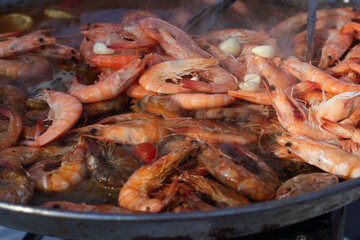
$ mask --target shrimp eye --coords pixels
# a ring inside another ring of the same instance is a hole
[[[328,57],[327,55],[327,60],[331,61],[332,60],[332,56],[330,54]]]
[[[287,59],[285,57],[281,57],[280,59],[281,61],[285,61]]]
[[[52,89],[50,88],[46,88],[47,91],[50,91]]]
[[[145,57],[145,53],[144,55],[143,53],[139,55],[139,58],[142,59]]]
[[[270,91],[272,91],[276,89],[274,85],[270,85],[269,88]]]
[[[291,154],[291,151],[288,150],[288,152],[287,150],[288,154]]]
[[[191,140],[190,144],[191,142],[192,146],[193,144],[197,144],[197,141],[195,140]]]
[[[76,54],[76,51],[73,49],[71,49],[70,53],[71,51],[71,54]]]
[[[285,146],[290,147],[291,145],[290,141],[289,143],[288,141],[285,145]]]
[[[47,46],[43,45],[39,47],[42,49],[45,49],[46,47]]]
[[[93,130],[92,128],[90,132],[92,135],[95,134],[97,131],[97,129],[93,128]]]
[[[42,42],[43,44],[44,40],[43,38],[39,38],[38,40],[41,44]]]
[[[54,204],[52,207],[52,209],[60,209],[60,205],[58,204]]]
[[[86,41],[90,41],[90,40],[87,36],[86,39],[85,37]]]
[[[86,25],[90,27],[92,23],[90,22],[86,24]]]
[[[86,68],[90,68],[90,65],[88,64],[85,65]]]
[[[209,49],[211,47],[207,44],[205,44],[204,47],[204,49]]]

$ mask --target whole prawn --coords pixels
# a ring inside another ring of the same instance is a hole
[[[79,142],[73,151],[65,155],[62,159],[58,160],[46,160],[38,162],[32,166],[29,170],[30,176],[35,185],[35,188],[41,191],[50,192],[63,191],[68,189],[76,185],[81,182],[84,178],[87,172],[85,157],[88,151],[88,147],[86,143],[81,138]],[[57,169],[51,171],[47,171],[48,166],[53,166],[61,163],[61,166]]]
[[[238,192],[256,201],[263,201],[267,199],[272,197],[280,183],[279,179],[277,177],[267,165],[263,162],[262,163],[258,162],[259,166],[264,172],[271,171],[272,179],[263,178],[254,174],[241,165],[236,164],[229,158],[219,152],[219,150],[216,150],[209,147],[202,147],[200,151],[197,155],[197,157],[200,162],[210,173],[213,176],[225,185]]]
[[[111,99],[116,97],[130,85],[137,77],[145,67],[152,57],[152,54],[147,55],[132,61],[127,65],[119,70],[108,76],[107,78],[92,85],[84,85],[79,82],[75,76],[73,83],[68,90],[69,93],[84,103],[88,103]]]
[[[182,87],[178,82],[184,75],[189,75],[196,71],[208,69],[211,66],[217,63],[217,60],[213,59],[203,59],[197,58],[195,59],[173,60],[159,63],[153,66],[146,71],[142,74],[139,80],[139,84],[147,90],[153,92],[167,94],[171,94],[190,91],[191,90]],[[174,82],[167,82],[167,80],[171,80]]]
[[[0,75],[10,77],[15,79],[20,78],[26,78],[35,77],[40,75],[48,71],[50,65],[49,61],[45,58],[40,56],[27,54],[28,55],[23,55],[14,57],[10,59],[0,59]]]
[[[292,153],[296,155],[304,161],[321,169],[327,172],[335,175],[343,179],[349,179],[356,178],[360,176],[360,168],[359,153],[350,153],[342,150],[338,147],[324,142],[317,142],[306,138],[300,137],[288,137],[284,136],[282,137],[278,136],[277,139],[278,143],[284,146]]]
[[[50,108],[48,115],[49,119],[53,120],[52,125],[42,134],[34,141],[31,141],[26,144],[29,146],[42,146],[52,141],[59,136],[64,133],[71,128],[80,117],[83,108],[81,103],[74,97],[70,95],[60,91],[49,90],[51,91],[42,91],[40,98],[44,99],[48,104]]]
[[[332,93],[338,94],[340,93],[347,92],[360,91],[360,85],[346,82],[340,80],[326,73],[320,69],[308,63],[302,62],[291,58],[285,59],[280,59],[276,58],[272,60],[283,70],[289,73],[297,78],[302,81],[310,81],[318,83],[318,88],[327,92]]]
[[[192,146],[191,148],[183,149],[175,151],[158,159],[152,163],[144,166],[135,171],[121,189],[118,199],[119,206],[123,207],[135,212],[148,212],[155,213],[161,211],[164,206],[163,199],[151,198],[147,195],[151,189],[161,186],[162,182],[172,173],[174,172],[177,166],[197,149],[197,146]]]

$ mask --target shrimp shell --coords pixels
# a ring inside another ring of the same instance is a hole
[[[64,133],[72,127],[80,117],[83,108],[81,103],[74,97],[68,94],[58,91],[51,90],[49,91],[43,91],[40,96],[47,102],[50,108],[49,115],[49,119],[52,119],[53,121],[52,125],[41,135],[35,140],[27,143],[28,146],[42,146],[52,141],[59,136]]]

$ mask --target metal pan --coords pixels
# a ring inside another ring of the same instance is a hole
[[[55,210],[3,202],[0,202],[0,225],[34,233],[72,239],[99,239],[99,237],[106,237],[106,239],[155,239],[159,238],[190,239],[214,239],[236,237],[276,229],[321,215],[330,212],[360,199],[360,178],[358,178],[318,191],[286,199],[258,203],[240,207],[189,213],[169,213],[134,215],[113,214],[81,213]]]
[[[236,237],[276,229],[312,218],[335,210],[360,199],[360,178],[343,182],[337,185],[318,191],[286,199],[263,202],[235,208],[217,209],[219,210],[187,213],[171,213],[127,215],[115,214],[82,213],[43,208],[4,202],[0,201],[0,225],[28,232],[71,239],[97,239],[101,238],[112,239],[165,239],[169,238],[178,239],[214,239]],[[16,0],[0,1],[0,6],[9,9],[22,6],[30,1]],[[45,0],[37,0],[30,3],[41,2]]]

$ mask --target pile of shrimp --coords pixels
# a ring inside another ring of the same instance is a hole
[[[0,91],[18,98],[2,102],[0,113],[5,117],[0,146],[0,200],[32,205],[33,195],[41,192],[47,194],[67,192],[92,179],[101,189],[114,191],[116,197],[99,205],[93,205],[91,199],[76,203],[59,199],[43,203],[42,207],[77,211],[119,213],[183,212],[231,207],[294,196],[334,185],[341,181],[360,177],[359,145],[360,97],[358,50],[360,24],[354,22],[360,15],[351,8],[319,9],[316,30],[320,52],[315,54],[311,64],[301,60],[305,47],[303,39],[306,33],[300,32],[306,24],[306,13],[300,13],[277,24],[268,32],[234,28],[214,31],[198,35],[190,36],[178,27],[146,11],[136,11],[126,14],[120,23],[91,23],[81,27],[82,40],[79,51],[72,49],[66,55],[97,75],[97,79],[91,83],[83,76],[75,75],[66,92],[57,90],[42,90],[36,97],[28,97],[13,85],[1,85]],[[0,41],[1,56],[8,61],[16,61],[8,57],[30,52],[38,58],[43,50],[57,46],[52,39],[36,32]],[[277,38],[297,33],[292,42],[295,57],[286,57],[276,43]],[[230,39],[238,45],[238,52],[228,53],[220,46]],[[20,48],[19,44],[25,38],[34,38],[31,48]],[[23,78],[19,71],[15,77]]]

